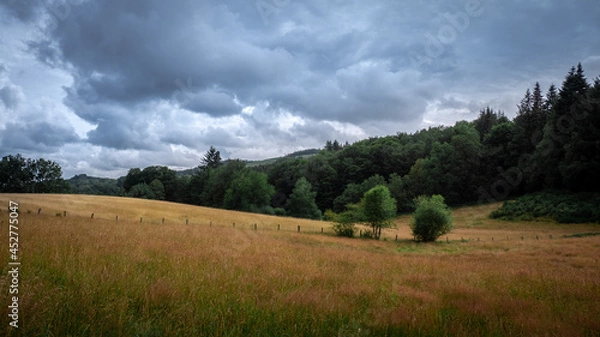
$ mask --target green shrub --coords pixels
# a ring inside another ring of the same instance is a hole
[[[338,215],[333,210],[329,209],[327,209],[324,214],[323,216],[323,220],[328,221],[336,221]]]
[[[591,222],[600,223],[600,193],[573,193],[562,191],[545,191],[522,196],[513,201],[506,201],[501,208],[492,212],[489,217],[513,221],[529,221],[538,218],[551,218],[560,223],[584,223]]]
[[[453,227],[451,214],[447,206],[444,202],[444,198],[440,195],[434,195],[430,197],[420,196],[415,200],[416,208],[414,213],[413,220],[410,225],[414,236],[417,241],[432,242],[436,240],[440,236],[449,232]]]
[[[351,238],[355,236],[354,235],[356,230],[354,223],[338,223],[340,222],[332,224],[333,229],[337,236],[349,237]]]
[[[363,238],[372,239],[374,238],[373,233],[372,231],[366,230],[360,232],[360,237]]]
[[[276,208],[274,208],[274,215],[279,216],[286,216],[286,210],[284,208],[278,207]]]

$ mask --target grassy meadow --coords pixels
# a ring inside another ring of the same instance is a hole
[[[0,335],[11,336],[419,336],[600,336],[600,236],[591,235],[576,238],[574,234],[600,232],[600,226],[592,224],[558,224],[549,221],[511,222],[490,219],[486,216],[501,205],[493,204],[454,210],[454,231],[431,245],[412,242],[407,216],[397,218],[398,229],[385,229],[381,241],[333,237],[329,223],[244,213],[139,199],[73,195],[0,194],[1,213],[0,277]],[[21,263],[19,294],[20,320],[18,329],[9,327],[8,268],[8,200],[19,202],[19,251]]]

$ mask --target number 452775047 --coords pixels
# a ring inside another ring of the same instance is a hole
[[[18,207],[19,207],[18,203],[13,201],[9,201],[9,225],[10,223],[9,230],[9,248],[11,255],[11,261],[18,261],[18,227],[19,221],[18,217],[19,217]]]

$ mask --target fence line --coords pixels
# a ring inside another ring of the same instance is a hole
[[[468,238],[461,237],[460,240],[456,239],[450,240],[448,236],[445,236],[445,243],[458,242],[466,243],[469,242],[486,242],[485,238],[480,236]],[[245,229],[248,225],[248,229],[259,230],[258,223],[239,224],[236,228],[236,222],[232,222],[232,228]],[[303,232],[315,234],[318,233],[330,235],[334,232],[331,228],[325,233],[325,227],[318,228]],[[213,222],[212,220],[200,222],[190,222],[190,218],[185,217],[185,225],[202,225],[206,222],[209,227],[213,227]],[[278,231],[282,230],[282,225],[278,223],[276,226],[260,226],[260,230],[267,230]],[[508,236],[500,238],[491,236],[489,242],[510,241],[512,237]],[[551,240],[554,238],[552,234],[548,234],[544,236],[537,234],[535,236],[535,240],[549,239]],[[517,241],[523,241],[527,239],[534,240],[533,234],[530,236],[523,235],[517,236]],[[145,222],[143,217],[139,217],[139,223],[145,223],[156,224],[153,219],[146,219]],[[161,224],[176,224],[175,222],[171,221],[164,217],[159,220]],[[395,242],[408,240],[404,239],[395,234],[395,238],[393,237],[390,240]],[[57,212],[55,216],[61,216],[66,217],[68,213],[65,209],[63,212]],[[90,219],[98,219],[98,218],[95,212],[90,214]],[[301,233],[301,226],[297,225],[295,229],[296,233]],[[215,222],[215,227],[226,227],[225,225]],[[37,215],[42,215],[42,208],[37,208]],[[119,221],[119,215],[115,215],[115,222]],[[360,231],[358,238],[362,238],[362,228]],[[288,231],[294,231],[292,226]],[[386,240],[390,239],[389,237],[382,237]],[[135,222],[132,218],[129,222]],[[122,218],[121,221],[127,221]]]

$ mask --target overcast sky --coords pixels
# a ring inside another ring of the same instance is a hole
[[[600,75],[600,7],[596,0],[504,0],[415,1],[291,0],[66,0],[1,0],[0,5],[0,156],[20,153],[27,157],[52,159],[62,166],[65,179],[79,173],[112,178],[126,174],[129,168],[163,164],[176,169],[194,167],[212,144],[219,150],[224,158],[263,159],[309,148],[322,148],[327,139],[351,142],[369,137],[416,131],[427,126],[450,125],[459,120],[471,120],[486,106],[502,110],[511,118],[525,91],[539,81],[544,91],[554,82],[559,88],[569,68],[581,61],[589,81]]]

